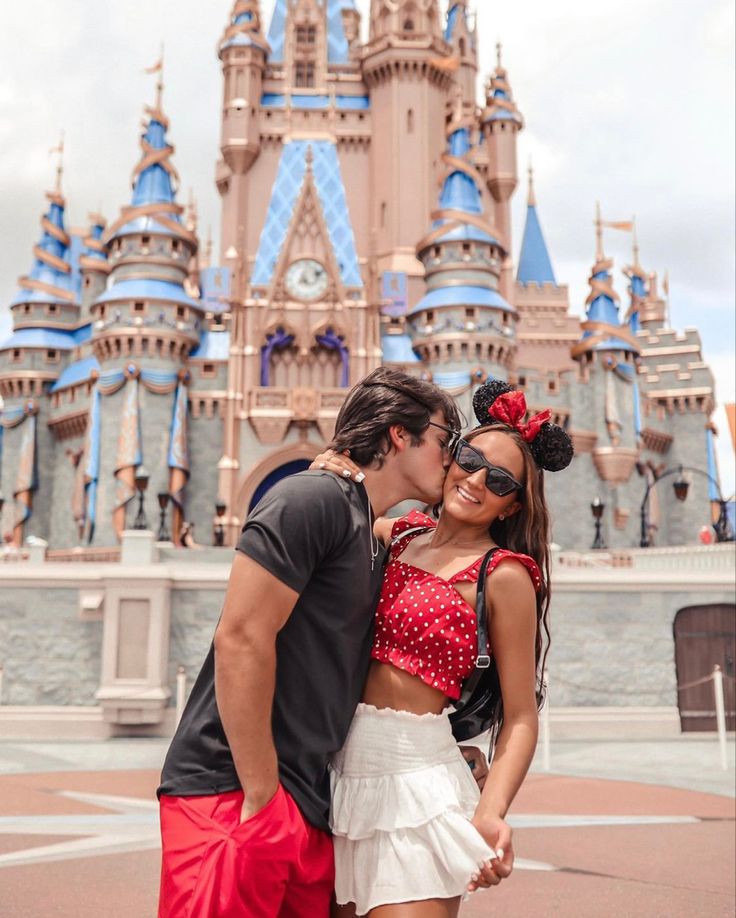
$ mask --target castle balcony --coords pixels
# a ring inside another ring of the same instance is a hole
[[[292,422],[302,426],[316,424],[323,439],[327,441],[332,439],[336,419],[349,390],[345,388],[293,388],[257,387],[248,391],[247,406],[241,417],[250,421],[261,443],[271,445],[281,444]]]

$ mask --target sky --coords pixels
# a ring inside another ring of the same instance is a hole
[[[718,402],[734,401],[735,228],[734,221],[734,3],[724,0],[601,0],[584,4],[576,0],[470,1],[477,8],[482,79],[494,68],[496,41],[503,42],[503,61],[526,126],[518,141],[520,173],[533,161],[539,213],[558,281],[569,286],[572,312],[582,313],[595,249],[593,222],[596,199],[608,221],[636,217],[643,267],[670,275],[672,326],[696,326],[701,332],[705,356],[716,376]],[[139,155],[138,138],[144,104],[153,100],[155,78],[144,74],[165,43],[165,108],[171,120],[170,139],[176,147],[174,162],[182,178],[181,203],[192,189],[198,205],[201,234],[211,225],[217,247],[219,204],[214,182],[221,100],[221,72],[215,49],[233,0],[122,0],[115,4],[89,0],[37,0],[30,6],[15,4],[2,11],[5,36],[0,85],[0,339],[10,331],[9,303],[15,295],[18,277],[30,269],[46,190],[54,184],[54,158],[48,152],[65,132],[64,186],[70,226],[84,225],[89,211],[100,210],[111,221],[130,197],[130,173]],[[734,457],[722,408],[714,417],[720,433],[718,457],[725,496],[734,492]],[[612,231],[605,236],[606,253],[615,259],[615,286],[624,301],[626,285],[620,271],[630,260],[630,236]],[[518,254],[527,197],[523,181],[514,201],[514,250]],[[269,22],[273,1],[261,2],[264,21]],[[357,0],[365,20],[369,0]]]

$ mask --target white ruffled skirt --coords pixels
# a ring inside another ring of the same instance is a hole
[[[331,824],[334,837],[337,903],[355,902],[357,915],[364,915],[371,909],[384,904],[461,896],[479,864],[495,854],[470,821],[481,793],[452,735],[448,713],[419,715],[359,704],[345,744],[331,764],[332,796]]]

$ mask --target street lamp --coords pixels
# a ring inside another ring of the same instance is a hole
[[[220,500],[215,505],[216,518],[213,528],[213,545],[216,547],[224,547],[224,534],[225,536],[223,521],[224,514],[226,510],[226,504]]]
[[[167,542],[171,540],[171,537],[166,526],[166,511],[170,496],[167,492],[159,492],[157,496],[160,509],[161,512],[159,529],[157,537],[157,541],[162,541]]]
[[[606,548],[602,535],[602,519],[605,509],[605,505],[597,495],[591,503],[591,512],[595,522],[595,536],[594,541],[591,547],[594,550],[600,550]]]
[[[135,480],[135,487],[139,497],[139,505],[133,528],[136,530],[146,530],[148,526],[144,508],[144,495],[148,485],[149,475],[145,467],[141,465],[136,469]]]
[[[649,499],[651,492],[662,480],[673,475],[678,475],[673,484],[674,493],[678,502],[685,502],[689,492],[690,482],[686,476],[686,472],[696,474],[706,478],[715,488],[718,494],[718,501],[720,509],[718,520],[712,525],[718,542],[732,541],[733,537],[727,514],[727,504],[723,497],[719,484],[711,475],[700,469],[681,465],[666,471],[648,484],[642,501],[640,513],[641,534],[640,543],[641,548],[650,547],[648,516]]]

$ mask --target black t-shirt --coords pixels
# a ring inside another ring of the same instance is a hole
[[[343,746],[369,667],[375,609],[379,597],[385,553],[382,547],[371,571],[371,537],[366,489],[326,472],[304,472],[287,478],[272,488],[249,516],[236,547],[300,595],[288,621],[276,639],[277,663],[272,725],[281,782],[293,796],[309,823],[327,831],[330,800],[327,759]],[[214,683],[215,661],[211,646],[168,752],[163,769],[158,795],[197,796],[228,792],[241,788],[217,708]]]

